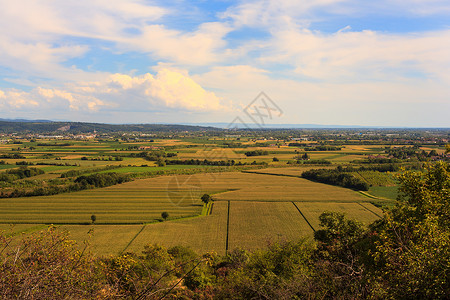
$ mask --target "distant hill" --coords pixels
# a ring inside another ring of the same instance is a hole
[[[213,127],[207,126],[178,125],[160,124],[109,124],[95,123],[73,122],[59,122],[35,120],[12,120],[4,121],[0,120],[0,133],[64,133],[72,133],[76,134],[81,133],[95,132],[102,133],[125,132],[139,132],[143,133],[148,132],[172,132],[193,131],[216,130],[222,130]]]
[[[19,119],[6,119],[0,118],[0,121],[3,122],[20,122],[25,123],[34,122],[45,123],[52,122],[54,121],[46,120],[35,120]]]

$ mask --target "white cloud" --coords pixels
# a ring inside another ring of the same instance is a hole
[[[154,22],[169,12],[166,9],[152,5],[140,0],[131,0],[126,2],[116,1],[95,0],[87,2],[70,0],[61,2],[57,1],[42,0],[38,1],[32,0],[10,1],[0,0],[0,54],[0,65],[9,68],[14,76],[27,77],[31,76],[49,79],[56,81],[78,81],[82,79],[94,80],[100,76],[105,75],[100,72],[85,72],[75,67],[64,66],[63,63],[72,58],[84,56],[90,49],[89,42],[79,40],[85,38],[116,42],[127,35],[127,30],[138,30],[149,22]]]
[[[196,111],[200,112],[225,111],[231,109],[221,103],[222,100],[213,93],[206,90],[193,80],[187,73],[166,69],[161,69],[156,76],[149,74],[134,77],[123,74],[112,74],[101,81],[72,83],[67,85],[62,89],[38,87],[28,92],[11,89],[6,91],[0,91],[0,104],[12,110],[21,110],[25,111],[37,108],[55,112],[63,110],[92,112],[104,110],[121,111],[134,111],[141,112],[146,111],[171,110],[175,112],[184,112]]]

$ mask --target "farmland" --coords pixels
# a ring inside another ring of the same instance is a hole
[[[318,217],[322,211],[331,210],[345,211],[351,216],[366,222],[375,220],[376,216],[359,204],[369,200],[354,191],[312,182],[299,178],[236,172],[166,176],[139,180],[105,188],[45,197],[4,199],[0,216],[4,220],[19,223],[41,223],[68,224],[59,226],[63,230],[67,230],[76,241],[89,240],[94,251],[99,254],[110,254],[141,249],[145,243],[151,242],[171,246],[178,244],[187,245],[200,252],[213,250],[219,253],[225,253],[226,249],[241,248],[253,249],[263,246],[268,242],[280,239],[295,239],[312,236],[313,231],[308,222],[317,228]],[[202,209],[200,197],[204,193],[213,194],[215,200],[211,216],[197,217]],[[168,211],[171,221],[159,222],[162,211]],[[97,216],[96,225],[79,225],[79,223],[89,223],[91,213]],[[113,247],[107,247],[113,236],[117,241]],[[365,203],[373,209],[378,209],[369,203]]]
[[[287,138],[255,138],[251,136],[231,137],[198,134],[175,136],[171,135],[135,138],[131,136],[85,140],[64,140],[15,138],[12,143],[0,146],[0,174],[5,174],[0,182],[2,196],[0,200],[0,229],[13,236],[38,231],[51,224],[69,233],[71,238],[79,242],[82,247],[85,240],[96,255],[116,254],[129,251],[140,252],[147,243],[157,243],[168,247],[178,245],[188,246],[200,253],[212,251],[222,254],[235,248],[256,249],[278,240],[311,239],[315,230],[320,229],[319,216],[326,211],[341,212],[367,225],[384,215],[381,206],[392,206],[397,195],[396,172],[378,172],[379,164],[370,170],[370,160],[393,162],[384,152],[392,146],[382,144],[346,144],[323,151],[304,151],[303,145],[315,149],[319,141],[304,141],[291,146]],[[303,172],[313,169],[333,170],[337,168],[353,167],[347,173],[371,186],[366,192],[311,181],[301,177]],[[77,185],[77,177],[117,173],[130,181],[118,184],[113,182],[105,187]],[[14,178],[9,172],[19,168],[37,168],[46,173],[28,178]],[[199,197],[208,193],[214,200],[211,213],[204,216],[204,205]],[[442,147],[431,146],[419,148],[416,152],[436,150],[439,155],[444,155]],[[14,190],[23,190],[37,194],[29,197],[14,196]],[[416,167],[410,160],[404,162],[396,160],[396,166]],[[62,192],[61,187],[72,187],[72,192]],[[168,213],[167,221],[162,219],[162,212]],[[95,215],[95,224],[90,218]]]

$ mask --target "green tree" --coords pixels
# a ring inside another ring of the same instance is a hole
[[[94,215],[91,215],[91,219],[93,225],[94,224],[97,218],[96,219],[96,215],[92,214]]]
[[[203,201],[206,205],[207,204],[211,201],[212,201],[212,198],[209,194],[205,194],[201,196],[202,203]]]
[[[379,284],[372,287],[373,294],[378,298],[429,299],[447,298],[450,293],[450,199],[450,169],[449,164],[442,162],[426,166],[425,172],[407,171],[397,177],[400,183],[398,203],[395,208],[387,212],[385,216],[374,232],[378,236],[375,241],[376,251],[372,254],[375,264],[372,279]]]
[[[161,216],[165,221],[169,216],[169,213],[167,212],[163,212],[162,211]]]

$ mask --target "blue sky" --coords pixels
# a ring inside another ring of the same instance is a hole
[[[30,0],[10,1],[0,0],[0,118],[21,118],[84,121],[115,123],[167,123],[230,122],[238,116],[248,122],[244,109],[262,91],[266,92],[284,113],[267,120],[268,123],[430,127],[450,127],[450,2],[438,0],[401,0],[359,1],[350,0],[208,1],[147,1],[141,0],[119,1],[96,0],[88,1],[73,1]]]

